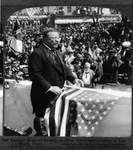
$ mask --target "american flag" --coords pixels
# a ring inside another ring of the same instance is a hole
[[[22,53],[22,47],[23,49],[22,42],[22,35],[20,27],[20,24],[17,18],[14,24],[13,35],[13,36],[9,38],[8,44],[11,49],[14,53],[16,55],[20,55],[18,54]]]
[[[71,87],[73,88],[68,87],[61,95],[57,100],[55,104],[52,108],[47,109],[44,117],[46,121],[46,126],[48,134],[48,136],[65,136],[88,137],[92,137],[99,125],[106,117],[112,109],[114,105],[119,99],[119,97],[115,95],[110,95],[105,93],[101,93],[91,90],[89,90],[85,88],[79,88]]]

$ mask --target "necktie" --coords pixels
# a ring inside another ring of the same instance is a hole
[[[58,62],[58,60],[56,52],[56,49],[52,48],[54,49],[52,49],[44,43],[43,44],[48,50],[47,54],[50,58],[51,60],[54,64],[58,64],[57,60]]]
[[[87,79],[87,74],[90,72],[86,72],[86,77]]]
[[[55,65],[56,63],[57,65],[57,55],[55,51],[51,50],[50,53],[50,57]]]

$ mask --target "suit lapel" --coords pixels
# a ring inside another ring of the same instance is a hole
[[[58,52],[57,51],[57,55],[59,59],[62,69],[62,70],[65,75],[64,64],[63,66],[64,63],[62,59],[62,58]],[[60,69],[61,69],[61,68],[60,67]]]

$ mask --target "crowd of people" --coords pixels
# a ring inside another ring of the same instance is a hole
[[[119,82],[123,82],[131,85],[131,71],[132,43],[131,45],[132,37],[132,32],[130,26],[121,23],[115,24],[116,23],[109,24],[105,24],[99,23],[95,25],[91,23],[83,23],[81,24],[71,24],[64,28],[60,26],[56,26],[57,30],[59,30],[61,38],[60,40],[60,44],[57,49],[62,53],[64,63],[68,66],[76,78],[81,79],[84,84],[80,86],[89,87],[95,87],[96,83],[100,83],[104,84],[108,82],[113,82],[119,84]],[[38,29],[30,30],[22,30],[23,49],[23,53],[19,54],[20,55],[15,55],[8,45],[8,40],[12,33],[12,29],[6,31],[6,36],[7,42],[6,40],[5,65],[5,78],[12,78],[19,82],[19,80],[29,79],[28,72],[28,61],[29,55],[33,52],[35,48],[39,47],[42,43],[43,36],[42,35],[42,31]],[[67,81],[66,82],[67,86],[72,84]],[[119,79],[120,75],[122,75],[122,80]]]

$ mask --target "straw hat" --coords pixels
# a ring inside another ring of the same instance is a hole
[[[126,41],[122,43],[122,46],[125,47],[130,47],[131,46],[131,42],[127,41]]]

